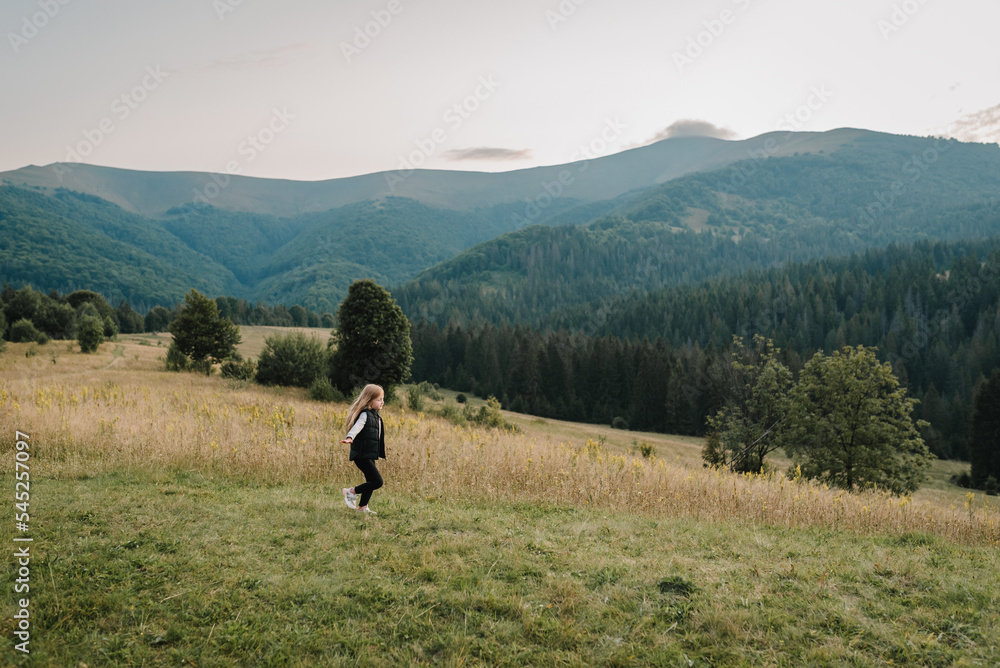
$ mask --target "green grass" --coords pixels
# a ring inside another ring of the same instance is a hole
[[[378,518],[360,518],[344,507],[338,489],[350,481],[268,486],[183,472],[121,473],[78,479],[47,479],[41,469],[32,475],[32,655],[20,656],[7,633],[0,662],[34,666],[162,666],[491,665],[542,666],[583,665],[967,666],[1000,664],[1000,554],[995,548],[962,546],[925,534],[870,538],[843,532],[708,523],[566,507],[408,497],[393,491],[392,480],[372,498]],[[13,569],[0,575],[4,616],[14,614]],[[0,525],[0,541],[12,546],[12,520]],[[13,490],[12,474],[3,474],[3,490]]]

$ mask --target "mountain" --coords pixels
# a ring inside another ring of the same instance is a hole
[[[912,240],[979,238],[1000,233],[1000,147],[937,139],[863,133],[820,153],[753,158],[720,169],[693,173],[620,199],[617,206],[590,223],[568,227],[535,226],[515,231],[478,245],[427,271],[392,292],[408,316],[442,325],[480,320],[554,328],[599,330],[605,312],[626,295],[782,263],[838,255]]]
[[[61,188],[93,195],[114,203],[127,211],[151,217],[163,216],[169,209],[187,204],[208,204],[219,209],[287,217],[324,211],[388,196],[409,198],[430,207],[469,211],[507,205],[512,213],[523,211],[527,203],[552,194],[545,188],[560,189],[560,206],[543,206],[539,217],[551,215],[573,203],[595,202],[668,181],[688,173],[718,168],[762,152],[771,134],[738,142],[705,137],[672,138],[612,155],[560,165],[496,173],[415,169],[412,173],[384,172],[347,178],[310,182],[191,172],[148,172],[80,164],[55,163],[0,173],[0,184],[32,188],[51,195]],[[840,130],[823,133],[790,133],[774,155],[830,150],[865,132],[854,130]]]
[[[670,139],[608,156],[561,165],[499,173],[417,170],[409,174],[390,172],[313,183],[187,172],[141,172],[78,164],[28,168],[0,174],[0,281],[62,291],[85,287],[102,292],[113,302],[125,297],[138,309],[177,302],[188,289],[274,303],[299,303],[315,311],[334,311],[353,279],[369,277],[390,286],[410,316],[442,321],[471,318],[564,325],[585,321],[602,300],[751,267],[845,252],[913,237],[954,238],[992,233],[994,223],[985,212],[963,214],[957,207],[979,205],[996,197],[1000,163],[998,147],[843,129],[822,133],[773,133],[739,142],[700,137]]]

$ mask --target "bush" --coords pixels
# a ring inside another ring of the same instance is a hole
[[[165,362],[166,370],[171,371],[184,371],[189,369],[190,365],[190,361],[186,355],[180,350],[175,343],[171,343],[167,353]]]
[[[468,421],[462,411],[458,410],[458,408],[450,404],[446,404],[441,409],[440,415],[454,425],[461,427],[467,426]]]
[[[346,398],[340,390],[334,387],[329,379],[325,376],[320,376],[310,385],[309,390],[310,397],[314,400],[325,402],[345,402]]]
[[[407,404],[411,410],[420,412],[424,410],[424,398],[421,392],[421,388],[418,386],[410,386],[407,390]]]
[[[996,478],[991,475],[987,477],[983,487],[983,490],[986,494],[995,496],[1000,495],[1000,482],[998,482]]]
[[[221,377],[244,381],[254,381],[257,371],[257,363],[252,359],[243,360],[235,358],[231,358],[224,361],[221,366]]]
[[[627,430],[629,428],[628,423],[623,417],[617,416],[612,420],[611,427],[615,429],[623,430]]]
[[[78,323],[77,332],[77,339],[82,353],[92,353],[96,351],[104,339],[104,330],[102,320],[97,316],[92,316],[88,315],[82,317]]]
[[[32,322],[26,318],[22,318],[13,323],[10,327],[8,339],[12,342],[39,342],[41,334]]]
[[[207,359],[193,360],[190,361],[189,368],[193,372],[206,374],[206,376],[211,375],[214,371],[213,360],[205,358]]]
[[[422,394],[428,398],[435,401],[440,401],[444,398],[438,390],[436,386],[426,381],[423,381],[417,386]]]
[[[267,385],[279,385],[309,388],[318,377],[324,374],[327,362],[326,354],[323,346],[317,339],[300,332],[293,332],[286,335],[278,335],[270,336],[265,339],[265,346],[259,358],[256,378],[258,382]]]
[[[466,405],[463,411],[463,416],[470,422],[491,428],[499,428],[515,432],[518,430],[516,426],[504,420],[501,411],[501,404],[495,397],[489,396],[486,404],[480,407],[478,411],[474,410],[471,406]]]
[[[467,398],[465,394],[459,393],[456,397],[456,402],[460,404],[464,404],[467,402]]]

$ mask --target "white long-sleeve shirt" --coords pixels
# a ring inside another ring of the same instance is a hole
[[[346,438],[350,438],[353,442],[354,439],[364,427],[367,421],[367,411],[362,411],[354,425],[348,433]],[[379,435],[381,438],[381,423],[379,426]]]

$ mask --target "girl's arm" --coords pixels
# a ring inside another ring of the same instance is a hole
[[[357,434],[360,432],[366,423],[367,419],[367,413],[362,412],[356,421],[354,425],[350,430],[345,439],[340,442],[344,443],[352,443]]]

